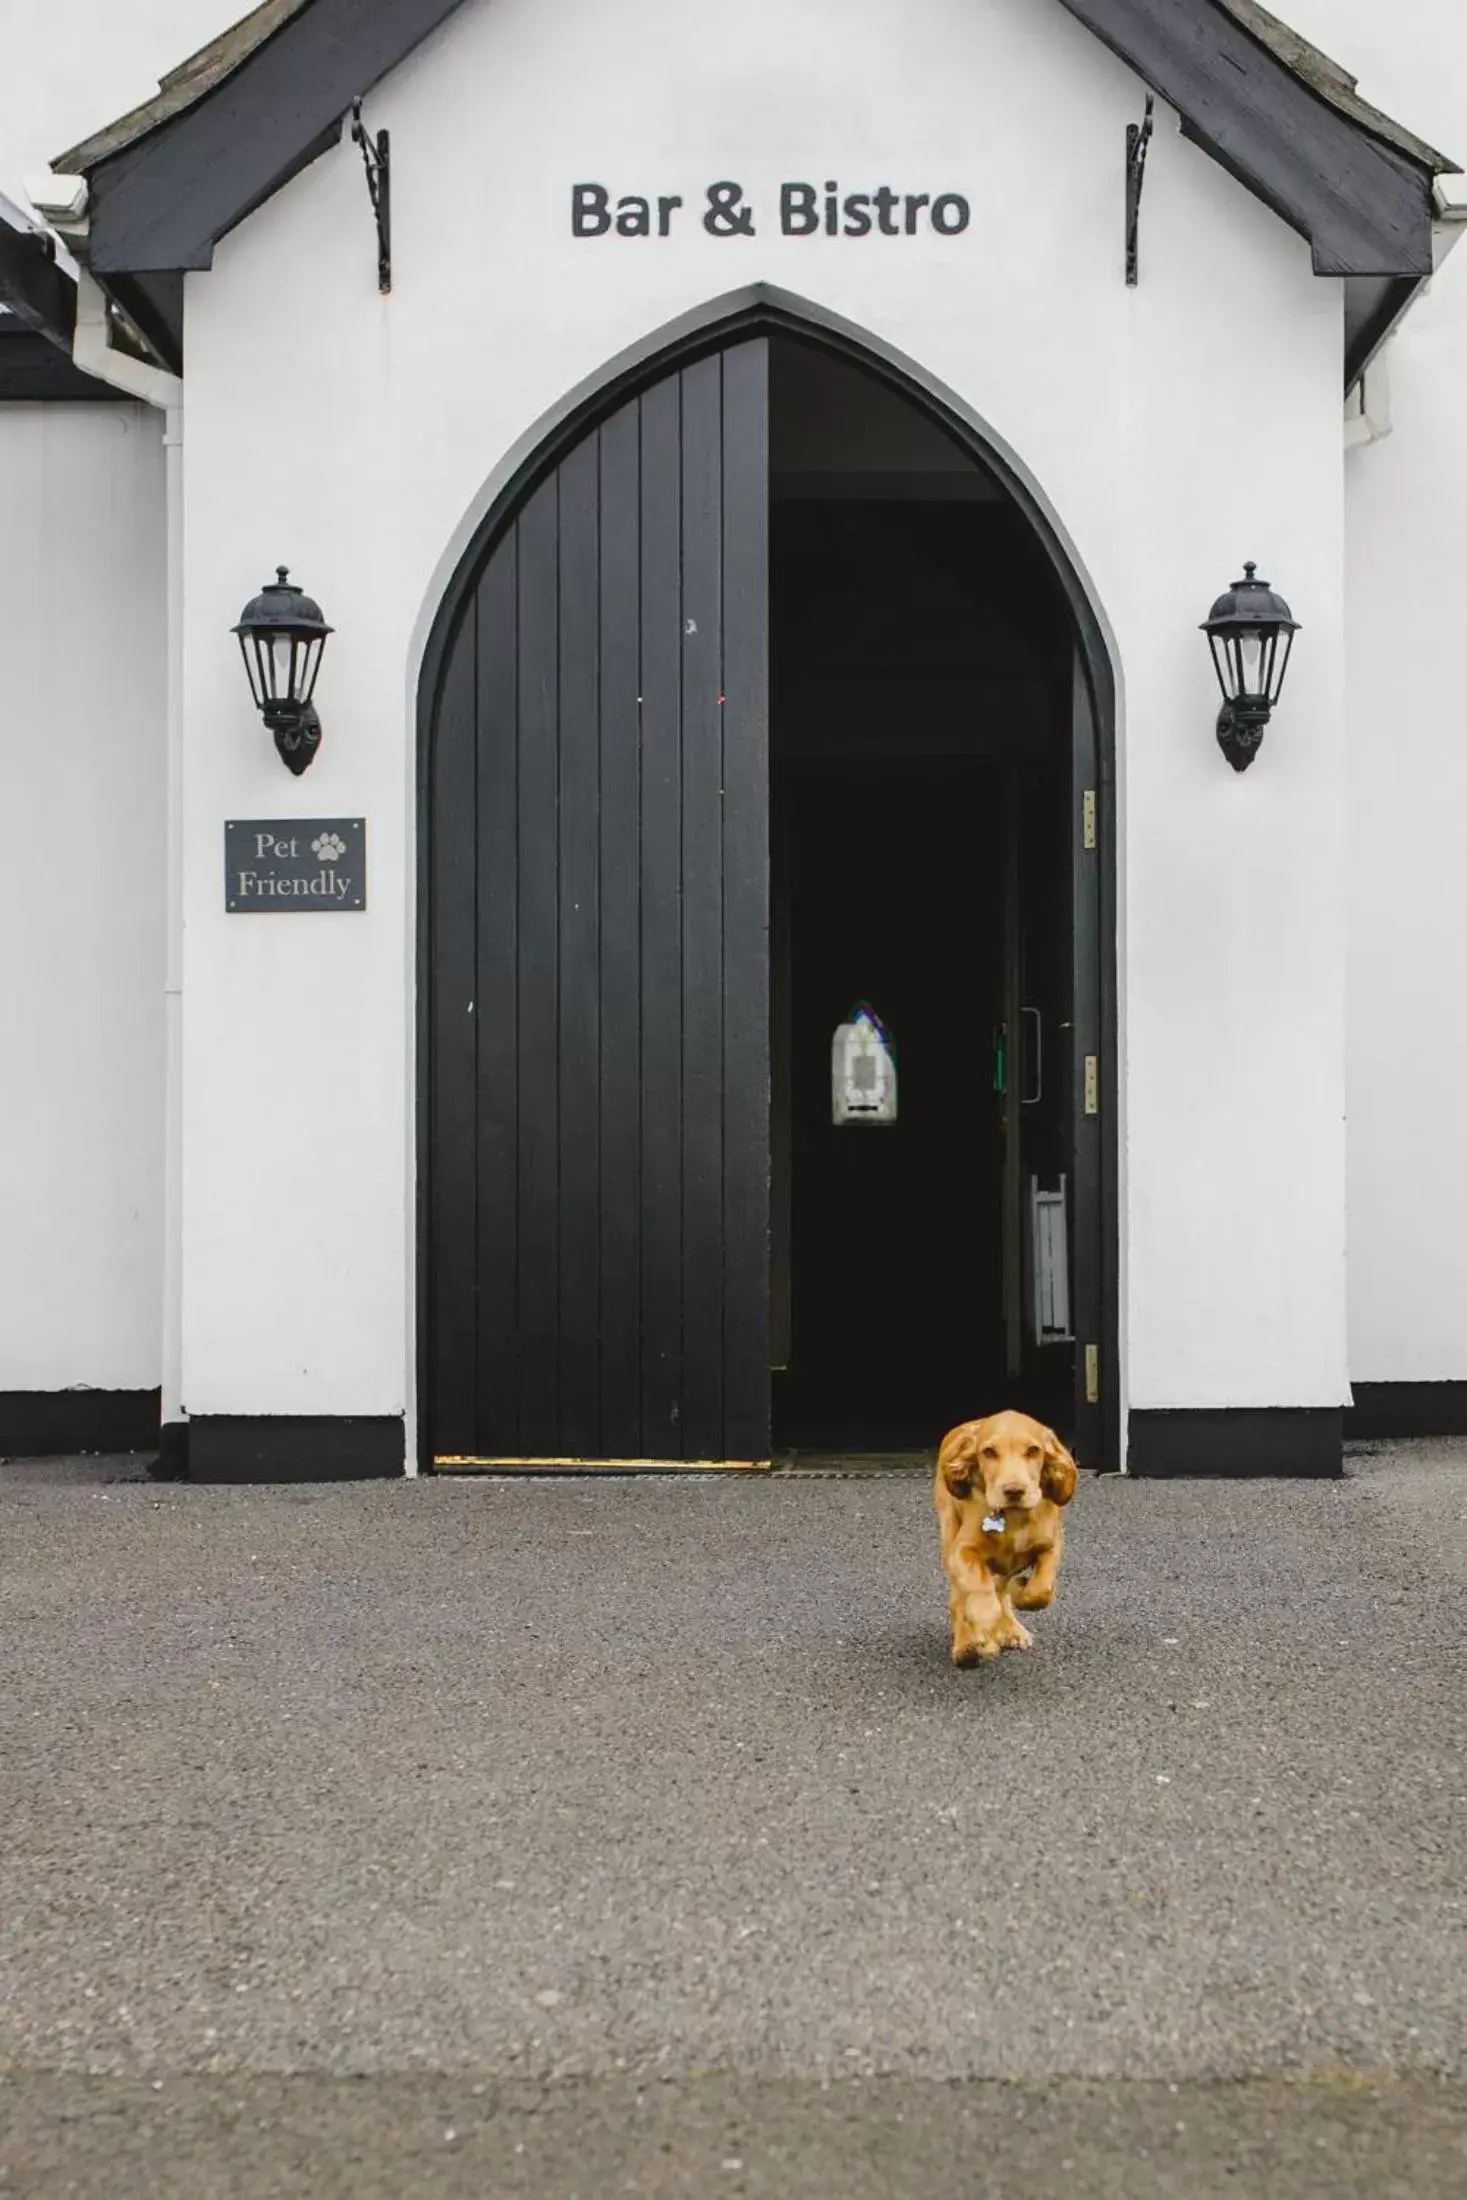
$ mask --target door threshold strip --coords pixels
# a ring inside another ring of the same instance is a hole
[[[676,1474],[713,1472],[768,1473],[771,1467],[770,1460],[726,1460],[718,1459],[676,1460],[645,1458],[592,1458],[561,1456],[437,1455],[431,1463],[437,1472],[603,1473],[607,1474],[644,1473]]]

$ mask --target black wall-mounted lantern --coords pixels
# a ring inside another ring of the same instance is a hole
[[[277,569],[277,578],[247,605],[233,632],[238,636],[255,702],[289,771],[298,776],[313,762],[323,732],[312,699],[326,637],[332,632],[316,603],[290,582],[284,566]]]
[[[1224,700],[1217,722],[1217,739],[1225,757],[1236,771],[1243,772],[1254,759],[1282,687],[1294,635],[1299,629],[1285,600],[1256,577],[1256,564],[1245,562],[1244,577],[1217,599],[1202,629],[1208,636]]]

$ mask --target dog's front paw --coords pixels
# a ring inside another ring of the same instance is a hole
[[[1049,1607],[1053,1600],[1054,1592],[1053,1584],[1026,1582],[1015,1589],[1013,1599],[1015,1608],[1025,1610],[1041,1610]]]
[[[1033,1646],[1034,1637],[1017,1619],[1006,1618],[995,1631],[995,1639],[999,1649],[1025,1651]]]
[[[980,1662],[996,1658],[1000,1653],[1002,1644],[992,1636],[962,1636],[954,1639],[951,1654],[952,1663],[958,1667],[970,1667]]]

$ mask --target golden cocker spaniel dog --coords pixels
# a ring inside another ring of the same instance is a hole
[[[1064,1542],[1063,1508],[1075,1494],[1076,1461],[1052,1431],[1022,1412],[1006,1411],[953,1428],[939,1448],[934,1487],[942,1562],[949,1584],[953,1663],[964,1666],[1011,1649],[1029,1649],[1033,1639],[1016,1612],[1045,1608],[1052,1600]]]

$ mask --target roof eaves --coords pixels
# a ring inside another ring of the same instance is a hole
[[[311,4],[311,0],[262,0],[262,4],[161,79],[157,95],[51,161],[53,173],[81,176],[179,116],[220,85],[281,28]]]
[[[1061,0],[1065,5],[1177,106],[1168,78],[1184,93],[1190,85],[1200,103],[1190,126],[1184,104],[1182,126],[1248,187],[1312,239],[1318,272],[1415,272],[1427,256],[1412,178],[1418,178],[1428,221],[1431,179],[1456,170],[1455,164],[1361,99],[1349,74],[1254,0],[1190,0],[1190,11],[1231,27],[1235,67],[1247,46],[1255,49],[1280,86],[1289,83],[1356,137],[1363,155],[1368,141],[1378,167],[1353,179],[1365,196],[1346,222],[1321,222],[1318,198],[1281,163],[1268,143],[1268,116],[1247,96],[1210,85],[1200,76],[1171,11],[1186,15],[1178,0]],[[294,23],[306,34],[317,0],[266,0],[163,80],[157,97],[57,158],[57,172],[91,174],[100,168],[117,181],[121,155],[147,160],[142,141],[169,137],[169,125],[190,132],[198,108],[240,74]],[[295,170],[286,162],[252,180],[254,195],[218,211],[204,238],[165,238],[156,206],[149,207],[150,234],[141,245],[135,229],[114,252],[164,251],[166,259],[113,257],[115,269],[208,265],[208,242]],[[362,32],[375,59],[340,95],[364,88],[397,59],[395,21],[401,13],[417,20],[416,36],[451,12],[459,0],[394,0],[374,26],[371,0]],[[1348,140],[1325,145],[1322,131],[1318,158],[1348,158]],[[325,24],[323,53],[335,55],[340,33]]]
[[[0,303],[9,309],[9,316],[69,355],[76,318],[76,282],[58,262],[55,242],[45,231],[0,217]]]
[[[1275,55],[1292,74],[1346,118],[1435,175],[1462,173],[1460,166],[1359,96],[1355,77],[1255,0],[1215,0],[1246,32]]]

